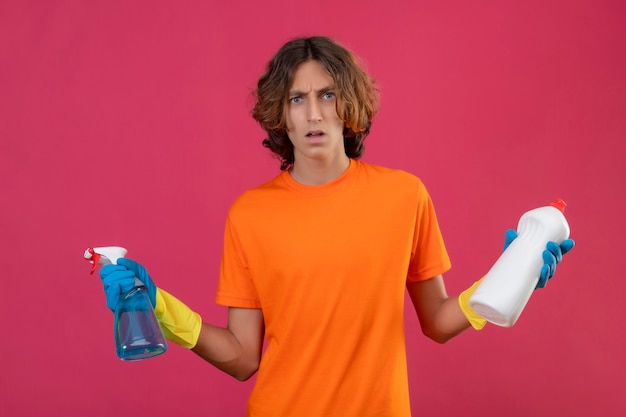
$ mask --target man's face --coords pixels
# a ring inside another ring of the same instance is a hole
[[[289,98],[285,108],[287,131],[290,140],[294,147],[294,163],[306,159],[335,161],[346,157],[343,140],[344,123],[339,117],[336,109],[337,101],[336,92],[333,79],[318,61],[308,61],[298,66],[294,74],[294,80],[289,92]]]

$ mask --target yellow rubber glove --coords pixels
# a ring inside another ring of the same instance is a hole
[[[473,284],[473,285],[466,290],[461,293],[458,298],[460,307],[462,311],[468,320],[472,327],[476,330],[481,330],[486,324],[486,320],[480,316],[470,307],[469,303],[469,299],[476,289],[480,283],[482,279]]]
[[[156,288],[156,299],[155,314],[167,339],[179,345],[189,349],[195,347],[199,336],[202,325],[202,320],[199,314],[193,311],[174,296],[159,288]]]

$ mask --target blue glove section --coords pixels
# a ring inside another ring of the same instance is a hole
[[[104,290],[106,294],[106,305],[110,308],[113,312],[121,297],[121,295],[131,290],[135,285],[135,273],[120,265],[104,265],[100,270],[100,277],[104,285]]]
[[[575,243],[573,239],[566,239],[559,245],[555,242],[551,241],[547,243],[546,248],[543,252],[542,255],[544,262],[536,288],[544,288],[547,284],[548,280],[554,276],[556,269],[556,265],[562,261],[563,255],[570,251],[574,247]],[[513,229],[508,229],[505,234],[505,241],[503,251],[507,249],[514,239],[518,236],[516,231]]]
[[[566,239],[559,245],[555,242],[548,242],[547,246],[542,255],[543,256],[544,264],[541,271],[540,278],[536,287],[537,288],[544,288],[549,280],[555,273],[557,264],[561,262],[564,254],[568,252],[574,247],[575,243],[572,239]]]
[[[156,306],[156,287],[145,268],[138,263],[128,258],[121,258],[117,260],[117,265],[105,265],[100,270],[100,276],[104,286],[104,290],[106,294],[106,302],[108,307],[112,310],[114,310],[122,294],[128,292],[135,286],[135,282],[134,278],[137,277],[145,286],[153,306]]]
[[[503,250],[503,253],[518,235],[515,229],[507,229],[505,233],[505,240]]]

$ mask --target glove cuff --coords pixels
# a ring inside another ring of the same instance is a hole
[[[463,313],[466,317],[471,325],[475,330],[481,330],[486,324],[486,320],[480,316],[470,307],[469,303],[469,299],[476,289],[480,283],[482,279],[477,281],[470,287],[461,293],[458,298],[459,304],[461,309]]]
[[[199,314],[193,311],[187,306],[175,297],[160,288],[156,288],[156,299],[155,314],[167,339],[177,344],[186,348],[191,349],[196,346],[202,325],[202,320]]]

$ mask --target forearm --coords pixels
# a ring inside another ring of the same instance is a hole
[[[263,315],[260,309],[229,308],[227,327],[221,327],[203,322],[199,314],[195,312],[174,296],[159,288],[157,291],[155,312],[166,338],[175,343],[192,350],[201,357],[221,370],[240,380],[247,379],[256,372],[260,359],[264,334],[264,326]]]
[[[448,297],[442,275],[438,275],[430,279],[417,282],[412,282],[407,284],[407,289],[418,317],[422,331],[426,336],[439,343],[444,343],[460,333],[469,327],[470,323],[460,307],[458,297]]]
[[[217,368],[242,381],[247,379],[255,373],[258,366],[258,358],[251,358],[234,334],[229,329],[212,325],[207,323],[203,323],[196,346],[191,350],[196,354]]]
[[[251,309],[230,307],[228,314],[228,327],[219,327],[206,323],[202,323],[198,340],[193,349],[194,352],[217,368],[242,381],[251,377],[257,370],[260,362],[264,336],[264,319],[261,309]]]
[[[432,320],[428,320],[421,324],[422,330],[424,334],[433,340],[439,343],[444,343],[451,339],[470,327],[470,323],[459,306],[458,297],[451,297],[443,300],[432,316]]]

